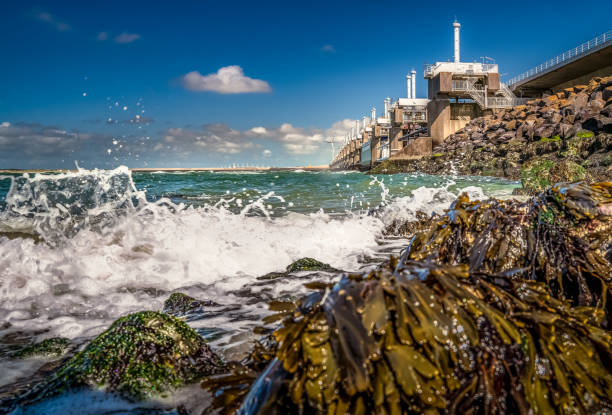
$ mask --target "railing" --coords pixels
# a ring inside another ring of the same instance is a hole
[[[406,112],[403,116],[403,122],[422,122],[427,121],[427,119],[426,112],[422,112],[418,113],[414,113],[406,114]]]
[[[612,30],[611,30],[603,34],[557,56],[519,75],[514,77],[508,81],[508,85],[512,85],[527,78],[534,76],[539,73],[546,71],[549,69],[557,66],[568,60],[573,59],[581,55],[585,54],[590,50],[608,43],[612,43]]]
[[[476,90],[480,91],[480,90],[484,91],[484,86],[480,85],[477,85],[473,84],[473,81],[467,80],[452,80],[452,91],[465,91]]]

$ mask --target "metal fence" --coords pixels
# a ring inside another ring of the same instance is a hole
[[[612,30],[611,30],[603,34],[557,56],[511,79],[507,83],[508,85],[512,85],[518,82],[531,77],[563,63],[564,62],[585,54],[592,49],[601,47],[608,43],[612,44]]]

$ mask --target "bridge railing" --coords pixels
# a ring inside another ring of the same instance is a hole
[[[557,56],[519,75],[514,77],[507,82],[508,85],[512,85],[518,82],[554,67],[566,61],[587,53],[589,50],[607,43],[612,42],[612,30],[611,30],[603,34]]]

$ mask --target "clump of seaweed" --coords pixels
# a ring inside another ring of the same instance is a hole
[[[612,259],[612,183],[603,182],[590,185],[581,184],[557,185],[526,202],[492,200],[482,201],[470,201],[465,194],[460,196],[446,213],[428,231],[415,234],[402,258],[446,264],[467,264],[470,270],[495,274],[507,272],[517,273],[523,279],[544,282],[549,293],[555,298],[569,301],[574,306],[593,306],[597,313],[604,312],[606,317],[598,317],[602,324],[609,329],[612,309],[607,299],[612,293],[611,263]]]
[[[257,414],[305,413],[406,414],[466,413],[483,414],[602,413],[612,410],[612,341],[606,302],[610,287],[612,183],[558,186],[527,202],[507,201],[470,202],[463,194],[443,217],[436,218],[430,229],[417,234],[400,259],[393,259],[366,275],[345,275],[336,285],[316,287],[320,289],[296,303],[273,303],[283,318],[282,325],[260,344],[249,360],[237,365],[231,373],[208,379],[203,386],[217,391],[210,411],[224,408],[226,413]]]

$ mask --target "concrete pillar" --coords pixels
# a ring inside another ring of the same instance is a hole
[[[433,148],[439,145],[450,135],[450,121],[451,119],[450,100],[433,100],[428,103],[427,108],[429,124],[430,135],[432,139]]]

